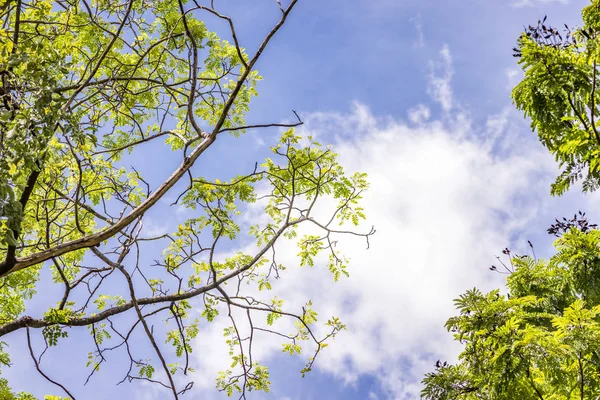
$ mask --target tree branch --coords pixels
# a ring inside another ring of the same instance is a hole
[[[5,262],[0,265],[0,277],[43,262],[53,257],[59,256],[79,249],[92,247],[113,236],[146,212],[168,192],[191,167],[194,163],[216,139],[238,94],[260,56],[274,35],[283,25],[287,17],[297,2],[297,0],[293,0],[286,10],[277,24],[269,33],[259,47],[255,55],[249,63],[248,67],[239,78],[235,87],[224,106],[222,113],[211,134],[202,141],[167,179],[143,202],[126,216],[120,219],[113,225],[97,233],[67,242],[46,250],[18,259],[11,265]],[[134,0],[129,3],[129,11]],[[94,76],[90,75],[88,82]]]
[[[55,385],[61,388],[72,400],[76,400],[75,396],[74,396],[60,383],[53,380],[40,369],[39,363],[34,354],[33,349],[31,344],[31,340],[29,328],[26,329],[27,338],[27,342],[30,354],[33,361],[35,365],[36,369],[46,380]]]

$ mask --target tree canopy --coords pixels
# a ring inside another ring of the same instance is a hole
[[[598,129],[598,104],[600,99],[598,89],[598,63],[600,52],[600,44],[597,33],[600,28],[600,2],[592,0],[590,5],[582,10],[583,26],[579,28],[570,28],[566,25],[560,29],[546,25],[546,17],[535,26],[529,26],[519,39],[517,47],[513,49],[524,72],[524,77],[513,91],[513,100],[518,109],[523,111],[526,117],[530,117],[532,129],[537,132],[540,140],[556,158],[563,171],[552,186],[552,194],[563,194],[576,180],[582,180],[585,193],[598,188],[600,181],[600,135]]]
[[[597,399],[600,393],[600,231],[580,212],[569,219],[558,220],[547,231],[557,237],[554,245],[557,252],[547,260],[537,259],[532,245],[530,255],[517,255],[505,248],[506,261],[490,270],[507,275],[506,289],[484,293],[474,287],[454,301],[459,314],[447,320],[446,327],[464,348],[457,364],[438,361],[433,372],[427,374],[423,381],[422,397],[426,399],[538,399],[542,400]],[[552,194],[561,195],[580,179],[585,193],[597,190],[600,185],[600,156],[598,70],[600,58],[600,1],[594,0],[582,10],[583,25],[578,28],[555,28],[547,25],[545,17],[534,26],[527,27],[513,51],[524,71],[524,78],[513,90],[514,104],[529,118],[542,143],[554,155],[562,170],[551,189]]]
[[[455,302],[459,315],[449,319],[445,326],[464,347],[457,365],[438,362],[435,371],[425,376],[422,396],[427,399],[513,399],[517,397],[525,399],[594,399],[600,392],[600,273],[600,232],[580,213],[570,220],[558,222],[549,229],[558,236],[555,245],[557,253],[548,260],[538,259],[531,255],[519,256],[506,251],[509,262],[493,269],[507,273],[506,291],[494,290],[486,294],[475,288],[461,295]]]
[[[291,116],[296,122],[249,125],[244,121],[261,77],[255,67],[269,43],[287,21],[298,0],[271,2],[280,17],[253,52],[246,51],[231,19],[213,6],[213,2],[157,0],[0,0],[0,255],[0,336],[21,335],[27,342],[33,367],[57,390],[46,398],[86,396],[82,383],[65,382],[42,361],[46,349],[69,353],[61,344],[74,328],[90,331],[88,373],[93,380],[113,352],[120,352],[129,360],[123,382],[150,381],[163,390],[165,398],[178,398],[194,385],[186,376],[193,368],[193,340],[207,323],[221,317],[230,321],[224,333],[231,354],[231,367],[217,378],[217,389],[244,397],[249,390],[269,390],[269,372],[252,354],[253,342],[258,335],[272,335],[283,341],[283,352],[299,354],[305,343],[309,353],[303,373],[310,371],[316,356],[345,325],[336,317],[320,319],[309,298],[301,309],[287,310],[283,300],[269,295],[269,291],[285,273],[275,254],[278,241],[287,238],[298,242],[299,266],[311,266],[319,253],[327,254],[334,281],[345,275],[347,260],[333,247],[339,234],[355,234],[368,238],[375,231],[359,232],[340,227],[345,221],[355,226],[365,217],[359,201],[368,184],[364,173],[345,174],[332,150],[311,138],[300,138],[293,129],[303,123],[297,114]],[[236,176],[213,180],[202,177],[194,165],[224,135],[239,135],[249,130],[271,127],[282,129],[280,141],[272,145],[272,157]],[[129,157],[143,151],[149,142],[163,142],[162,154],[178,157],[179,165],[155,186],[140,168],[129,167]],[[155,235],[144,228],[145,215],[165,201],[168,192],[176,206],[195,211],[174,232]],[[248,205],[261,200],[265,215],[247,229],[240,220]],[[13,393],[6,379],[0,379],[0,398],[33,399],[29,393]],[[209,18],[225,22],[227,41],[208,29],[204,22]],[[325,220],[314,217],[323,197],[336,204]],[[27,300],[40,297],[48,307],[43,314],[29,314]],[[9,347],[0,341],[0,371],[11,366]],[[250,243],[249,250],[222,257],[232,243]],[[128,346],[134,336],[148,343],[140,355]],[[293,331],[280,331],[277,319],[294,320]],[[51,284],[63,288],[59,299],[45,295]],[[163,250],[152,263],[143,254],[156,248]],[[167,322],[162,329],[153,329],[155,321]],[[117,324],[112,321],[121,314],[130,316]],[[299,225],[310,226],[310,234],[299,230]]]

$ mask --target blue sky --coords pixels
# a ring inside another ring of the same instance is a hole
[[[538,255],[550,255],[552,239],[544,231],[554,218],[582,210],[594,215],[600,204],[599,196],[583,196],[574,189],[562,198],[550,198],[549,187],[557,168],[510,100],[510,88],[520,77],[511,49],[523,27],[548,14],[549,23],[576,25],[586,0],[533,0],[517,2],[506,0],[302,0],[257,67],[263,76],[248,121],[258,123],[291,120],[295,109],[307,123],[300,131],[333,144],[347,170],[368,171],[373,187],[364,200],[370,223],[379,229],[368,252],[361,243],[348,240],[340,244],[352,260],[350,278],[334,285],[325,268],[291,269],[275,290],[295,305],[312,298],[323,315],[338,314],[349,327],[327,350],[312,373],[303,380],[298,372],[304,360],[282,356],[278,346],[265,340],[259,352],[271,370],[273,391],[249,397],[253,399],[299,400],[310,399],[418,399],[419,382],[437,359],[453,360],[460,350],[442,326],[453,313],[452,299],[473,285],[486,289],[503,286],[503,278],[487,271],[504,246],[525,252],[527,239],[535,244]],[[264,158],[277,135],[277,130],[254,131],[239,139],[224,137],[194,167],[208,177],[224,177],[250,171],[255,162]],[[47,354],[51,371],[70,370],[68,378],[84,399],[134,398],[159,399],[167,394],[144,385],[112,386],[121,371],[117,357],[87,388],[80,385],[87,349],[78,358],[66,359],[58,351]],[[215,373],[226,366],[219,322],[204,328],[195,345],[196,385],[191,398],[222,399],[213,389]],[[234,19],[242,45],[252,51],[278,16],[272,0],[215,2]],[[16,388],[42,394],[49,386],[30,377],[22,340],[10,337],[15,366],[4,373]],[[155,185],[175,167],[178,159],[165,156],[158,144],[132,156]],[[165,204],[150,216],[150,229],[165,230],[179,215]],[[68,342],[77,350],[86,332],[72,334]],[[208,22],[212,28],[225,33],[223,24]],[[249,209],[248,218],[259,215],[260,209]]]

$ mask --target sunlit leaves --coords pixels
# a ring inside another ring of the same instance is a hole
[[[4,284],[0,286],[0,323],[5,324],[17,318],[25,309],[25,300],[31,299],[36,292],[35,285],[38,279],[38,272],[39,268],[22,271],[4,278]]]
[[[555,244],[558,252],[548,261],[536,260],[531,257],[513,256],[509,263],[514,270],[507,278],[508,296],[497,290],[485,294],[477,289],[469,290],[454,301],[460,314],[447,320],[446,327],[464,347],[457,365],[437,362],[435,371],[426,375],[422,395],[426,399],[472,399],[491,396],[507,400],[517,392],[521,398],[532,399],[543,397],[563,399],[596,397],[600,389],[598,362],[600,336],[600,308],[596,282],[600,273],[590,262],[600,255],[598,244],[598,230],[581,231],[573,226],[560,235]]]
[[[531,118],[531,126],[538,134],[541,141],[555,156],[563,170],[552,187],[552,194],[563,194],[576,180],[583,180],[584,191],[594,191],[598,186],[600,174],[598,162],[600,151],[600,137],[598,123],[598,104],[600,97],[597,87],[599,83],[598,70],[599,52],[597,27],[595,22],[600,14],[597,0],[593,0],[591,4],[583,10],[584,25],[580,28],[571,31],[567,29],[564,33],[565,38],[554,33],[554,29],[541,23],[537,29],[531,28],[520,37],[518,44],[518,57],[525,74],[524,78],[514,89],[513,98],[516,105],[526,116]],[[551,36],[557,40],[547,40]]]
[[[140,377],[144,377],[150,379],[152,379],[153,375],[154,375],[155,369],[152,365],[148,364],[140,364],[139,367],[139,375]]]
[[[68,336],[68,332],[62,329],[62,327],[58,325],[50,325],[52,326],[45,327],[42,332],[49,346],[57,346],[59,338],[64,338]]]
[[[120,295],[111,296],[109,295],[99,295],[94,301],[98,310],[101,311],[105,309],[107,305],[112,306],[120,306],[126,303],[124,298]]]
[[[0,249],[7,256],[0,261],[9,274],[0,279],[0,323],[31,331],[41,328],[47,346],[58,346],[73,326],[88,326],[95,349],[87,355],[91,378],[113,351],[126,352],[131,364],[123,381],[147,380],[158,384],[166,376],[173,392],[183,393],[170,375],[190,371],[192,339],[199,334],[201,326],[218,318],[231,318],[233,326],[225,331],[232,367],[221,376],[217,387],[228,393],[270,389],[269,373],[251,355],[252,342],[236,324],[236,311],[248,319],[252,335],[273,334],[288,341],[284,349],[292,355],[314,351],[302,373],[310,371],[317,355],[344,326],[337,318],[319,322],[317,308],[309,302],[297,310],[283,310],[283,299],[263,296],[275,288],[285,269],[304,265],[328,267],[335,281],[346,274],[347,260],[334,248],[339,234],[351,233],[368,238],[368,234],[337,230],[346,220],[357,226],[365,216],[358,202],[367,186],[365,174],[345,175],[335,153],[310,137],[302,138],[292,129],[283,132],[270,157],[250,173],[229,178],[199,178],[192,163],[227,130],[235,136],[246,131],[245,118],[261,77],[257,71],[249,70],[265,47],[252,57],[241,47],[208,31],[201,18],[220,16],[207,7],[163,0],[114,2],[105,0],[59,4],[49,0],[34,0],[7,8],[0,36],[0,196]],[[21,317],[43,267],[50,269],[52,282],[62,287],[62,297],[40,317]],[[174,151],[182,166],[167,180],[158,183],[130,164],[130,154],[154,161],[173,158],[149,147],[149,141]],[[147,216],[168,198],[177,206],[176,221],[165,221],[168,229],[153,230]],[[129,342],[141,332],[148,336],[161,364],[134,355],[138,349]],[[281,239],[298,242],[300,255],[283,267],[277,253]],[[330,197],[330,220],[316,220],[322,197]],[[123,313],[135,316],[127,332],[112,319]],[[48,262],[16,272],[19,262],[27,258]],[[154,327],[159,313],[166,314],[164,331]],[[0,348],[0,363],[8,365],[8,355]],[[320,233],[306,235],[300,223]],[[262,208],[261,217],[253,215]]]

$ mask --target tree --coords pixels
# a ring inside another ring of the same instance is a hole
[[[369,237],[374,231],[359,233],[338,226],[348,220],[356,226],[364,216],[358,202],[368,185],[363,172],[347,176],[331,150],[310,138],[300,138],[293,129],[303,123],[296,113],[297,123],[247,125],[244,119],[260,78],[255,66],[298,2],[273,2],[281,16],[251,57],[241,45],[232,19],[215,9],[212,2],[157,0],[94,1],[78,0],[3,0],[0,4],[0,221],[0,336],[21,334],[27,340],[33,364],[42,377],[54,384],[58,394],[75,398],[76,391],[46,366],[34,339],[42,335],[44,347],[57,346],[57,351],[70,352],[59,344],[74,329],[90,330],[90,378],[106,363],[109,352],[120,352],[131,360],[124,380],[154,382],[175,400],[188,391],[194,382],[177,383],[191,368],[192,341],[204,324],[218,318],[230,318],[231,324],[224,332],[231,351],[231,368],[220,375],[216,386],[229,394],[269,389],[269,371],[252,356],[253,337],[272,334],[285,341],[283,350],[291,354],[300,353],[304,342],[312,352],[302,373],[309,372],[317,355],[344,326],[335,316],[321,326],[310,301],[300,310],[285,310],[283,300],[267,294],[285,268],[278,261],[275,250],[281,239],[297,239],[301,265],[313,265],[318,253],[329,253],[329,267],[335,280],[346,274],[346,260],[334,249],[335,237],[345,233]],[[286,129],[272,149],[273,156],[244,174],[215,182],[199,176],[195,163],[224,135],[271,127]],[[131,152],[158,140],[181,162],[162,183],[152,186],[143,171],[127,166]],[[152,236],[143,226],[145,218],[168,194],[178,206],[194,210],[194,217],[183,221],[175,232]],[[265,216],[247,230],[239,220],[247,204],[263,200]],[[202,18],[215,18],[225,23],[232,41],[223,40],[206,28]],[[335,200],[337,205],[326,220],[315,219],[314,213],[324,196]],[[26,305],[36,295],[49,304],[44,315],[29,315]],[[252,239],[257,249],[221,258],[223,250]],[[129,346],[132,337],[144,334],[149,354],[133,354]],[[0,379],[2,398],[33,399],[27,393],[13,394],[5,379]],[[5,368],[12,365],[6,343],[0,342],[0,364]],[[295,320],[294,332],[279,332],[276,319]],[[44,294],[54,283],[63,288],[59,301]],[[157,248],[165,250],[150,264],[146,253]],[[113,323],[114,317],[128,314],[127,325]],[[150,324],[161,319],[170,325],[154,330]],[[298,237],[300,225],[317,232]],[[200,309],[203,319],[195,318],[191,311]]]
[[[600,28],[600,2],[594,0],[582,11],[583,27],[571,30],[567,25],[563,31],[546,25],[546,18],[538,22],[537,26],[529,26],[518,41],[518,47],[513,49],[525,74],[524,79],[513,89],[513,99],[516,106],[531,118],[531,128],[538,133],[540,140],[556,158],[563,170],[552,187],[552,194],[561,195],[577,180],[583,180],[583,191],[588,192],[597,189],[600,184],[600,136],[598,124],[600,94],[598,89],[599,47],[600,42],[597,33]]]
[[[486,294],[475,288],[460,296],[454,303],[460,314],[447,320],[446,327],[464,347],[457,365],[437,361],[435,371],[426,375],[422,395],[425,399],[515,399],[594,399],[600,392],[600,246],[600,230],[589,228],[585,215],[579,214],[569,221],[560,221],[550,229],[559,236],[555,243],[557,253],[547,261],[530,256],[518,256],[505,251],[511,262],[501,267],[507,274],[506,294],[502,294],[499,289]]]
[[[445,326],[464,347],[456,365],[438,361],[434,371],[424,376],[422,397],[428,399],[596,399],[600,394],[600,233],[595,224],[590,224],[582,212],[572,218],[559,220],[547,231],[559,237],[555,242],[556,254],[546,261],[532,255],[518,256],[505,249],[504,253],[511,262],[489,268],[494,271],[507,274],[506,295],[498,289],[486,294],[475,288],[460,296],[455,302],[459,315],[448,320]],[[531,119],[532,129],[537,132],[541,141],[556,158],[563,170],[552,187],[552,194],[561,195],[577,180],[582,180],[584,192],[595,191],[600,185],[600,136],[598,132],[599,100],[597,71],[600,58],[600,1],[594,0],[582,10],[583,24],[582,28],[560,30],[546,25],[546,18],[525,30],[514,50],[524,71],[524,78],[513,90],[514,103]]]

